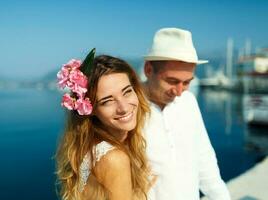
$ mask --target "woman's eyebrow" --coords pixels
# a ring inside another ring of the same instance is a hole
[[[123,92],[130,87],[133,87],[130,85],[128,85],[122,89],[122,93]]]
[[[113,95],[109,95],[109,96],[104,97],[97,101],[98,104],[99,102],[113,97],[111,96]]]

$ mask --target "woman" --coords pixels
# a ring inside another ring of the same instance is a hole
[[[64,95],[62,105],[71,110],[68,118],[65,132],[60,144],[56,155],[57,163],[57,174],[60,185],[60,194],[63,200],[76,199],[89,199],[98,200],[105,199],[114,200],[147,199],[147,193],[151,184],[150,172],[145,155],[145,142],[141,132],[144,122],[146,114],[150,111],[137,76],[133,70],[125,61],[109,56],[104,55],[94,58],[95,49],[93,49],[82,63],[76,60],[72,60],[64,66],[58,74],[59,84],[62,88],[67,87],[72,91],[71,95],[67,94]]]

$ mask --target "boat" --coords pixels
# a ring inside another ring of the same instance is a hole
[[[264,48],[266,49],[259,50],[259,52],[254,55],[243,56],[239,58],[237,65],[237,76],[243,88],[244,93],[253,93],[268,94],[268,48]]]
[[[244,95],[243,96],[243,117],[245,122],[249,125],[268,125],[268,94],[262,95],[264,94],[246,94]],[[268,128],[267,130],[267,135],[268,133]]]

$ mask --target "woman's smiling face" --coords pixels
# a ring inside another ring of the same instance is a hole
[[[138,98],[131,84],[127,74],[121,73],[113,73],[111,74],[105,75],[100,78],[98,83],[96,96],[97,100],[95,114],[104,125],[108,128],[109,132],[119,138],[120,138],[120,135],[125,135],[129,131],[134,129],[137,123],[137,111],[139,103]]]

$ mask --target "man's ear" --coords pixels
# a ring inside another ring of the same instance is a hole
[[[153,72],[153,68],[150,62],[148,61],[146,61],[144,67],[144,73],[147,78],[151,76]]]

